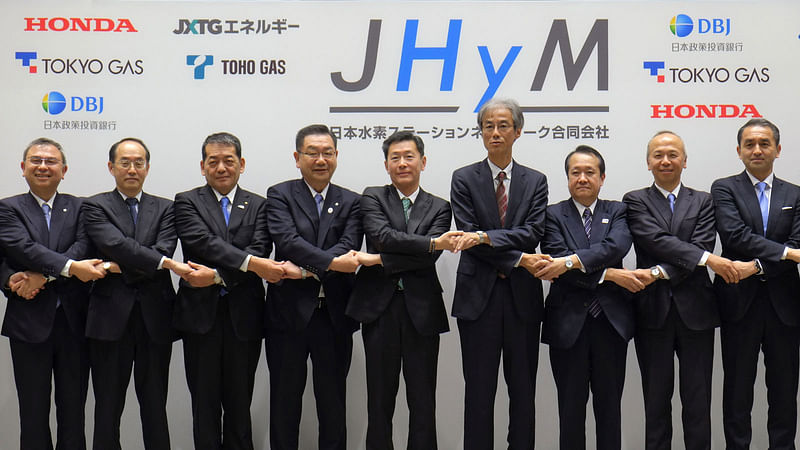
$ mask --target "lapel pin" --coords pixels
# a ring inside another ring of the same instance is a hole
[[[336,206],[339,206],[339,203],[337,202],[336,201],[334,205]]]
[[[786,206],[782,207],[782,210],[788,210],[792,209],[792,206]]]
[[[331,207],[329,207],[327,211],[328,214],[332,214],[333,212],[333,208]]]
[[[245,209],[244,205],[240,205],[242,204],[236,206],[241,209]]]
[[[606,224],[609,223],[609,219],[607,218],[603,218],[601,221],[602,224]]]
[[[67,212],[67,208],[64,208],[63,211],[64,212],[66,213]]]

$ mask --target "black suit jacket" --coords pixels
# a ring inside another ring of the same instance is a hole
[[[75,277],[61,277],[60,272],[69,259],[78,260],[85,259],[89,253],[91,246],[80,218],[81,199],[67,194],[58,193],[55,197],[51,211],[51,224],[49,230],[42,210],[30,192],[4,199],[0,203],[0,244],[6,256],[3,264],[2,282],[8,302],[2,329],[3,335],[29,343],[39,343],[45,341],[51,333],[59,298],[72,331],[76,336],[84,336],[90,284],[82,282]],[[9,276],[16,272],[30,270],[57,278],[47,283],[42,291],[32,300],[26,300],[7,289]]]
[[[452,173],[451,200],[457,229],[469,232],[485,231],[491,240],[493,246],[479,245],[462,252],[457,271],[456,283],[452,313],[455,317],[467,320],[475,320],[482,314],[488,302],[499,273],[510,278],[513,299],[517,312],[525,322],[538,322],[542,320],[543,296],[541,280],[534,277],[524,268],[514,266],[519,260],[522,252],[534,253],[544,232],[545,213],[547,205],[547,179],[542,173],[524,166],[514,161],[511,176],[511,184],[505,226],[501,227],[495,194],[495,188],[488,162],[484,160],[461,168]]]
[[[442,295],[442,289],[437,275],[435,263],[442,251],[429,252],[431,238],[439,236],[451,228],[451,209],[449,203],[420,189],[415,202],[412,206],[407,224],[398,192],[392,184],[379,187],[367,187],[362,195],[361,203],[368,253],[380,253],[383,264],[361,268],[356,278],[356,287],[346,313],[362,323],[369,323],[377,319],[388,307],[398,283],[398,278],[403,280],[406,307],[412,322],[420,334],[431,335],[448,331],[449,327]]]
[[[118,191],[114,190],[90,197],[84,201],[82,209],[87,232],[98,251],[98,257],[104,260],[117,262],[122,270],[121,274],[109,274],[95,282],[91,292],[85,336],[96,339],[113,341],[120,339],[125,329],[133,306],[138,300],[144,322],[151,339],[162,343],[171,342],[175,337],[171,324],[175,293],[168,270],[156,270],[162,257],[172,257],[177,244],[172,201],[142,192],[138,208],[138,219],[135,228],[128,206]]]
[[[764,270],[764,276],[754,275],[736,284],[728,284],[720,277],[715,278],[714,285],[718,295],[720,313],[724,321],[736,321],[742,317],[757,294],[760,283],[766,282],[772,304],[778,316],[785,324],[793,326],[800,325],[800,303],[797,298],[800,287],[800,277],[795,263],[788,260],[780,261],[785,247],[797,248],[800,244],[800,187],[775,177],[770,198],[769,219],[765,237],[763,233],[763,222],[755,189],[745,171],[740,174],[717,180],[713,183],[711,191],[714,201],[717,230],[722,244],[722,256],[735,260],[748,261],[758,257]]]
[[[239,187],[233,200],[227,227],[220,205],[210,186],[206,185],[176,195],[175,200],[176,229],[180,240],[185,261],[192,261],[216,269],[224,282],[228,297],[231,319],[236,336],[243,340],[261,339],[264,334],[263,325],[265,294],[264,284],[259,275],[238,270],[248,254],[260,257],[268,257],[272,248],[267,222],[266,200],[262,197]],[[222,285],[214,285],[202,288],[194,288],[181,279],[173,324],[178,330],[201,334],[207,333],[214,324]]]
[[[574,344],[585,322],[590,304],[597,297],[608,320],[623,339],[628,340],[633,336],[635,325],[633,309],[629,292],[610,281],[599,282],[606,268],[622,268],[622,260],[629,250],[633,241],[625,220],[625,205],[621,202],[598,199],[594,209],[590,241],[586,236],[583,222],[571,198],[548,207],[545,234],[542,240],[542,252],[557,257],[577,254],[585,270],[571,269],[553,281],[547,299],[541,341],[557,348],[569,348]]]
[[[659,265],[668,273],[669,279],[658,280],[634,296],[638,326],[654,329],[663,327],[673,299],[678,313],[686,326],[694,330],[714,329],[720,322],[715,296],[707,268],[697,265],[705,251],[713,252],[716,239],[713,202],[710,194],[682,186],[674,206],[674,214],[670,209],[668,201],[656,186],[652,186],[627,193],[623,199],[627,207],[627,224],[633,236],[638,268],[648,268]]]
[[[326,299],[327,309],[335,329],[345,331],[355,331],[359,325],[345,316],[345,310],[355,279],[354,274],[326,271],[333,258],[354,250],[360,250],[363,236],[358,194],[330,183],[323,205],[321,216],[317,212],[316,203],[302,178],[281,183],[269,188],[267,194],[267,211],[269,228],[276,247],[276,260],[289,260],[315,274],[321,281]],[[306,328],[317,305],[321,282],[311,277],[300,280],[285,280],[268,286],[266,323],[272,328],[301,330]]]

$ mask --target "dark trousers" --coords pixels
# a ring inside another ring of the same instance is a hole
[[[365,349],[368,399],[368,423],[366,443],[367,450],[393,450],[392,423],[398,389],[401,366],[406,386],[406,397],[409,410],[409,425],[407,449],[412,450],[437,450],[436,422],[435,417],[437,369],[439,346],[439,334],[422,336],[414,326],[408,313],[403,292],[396,291],[386,310],[375,321],[363,325],[362,334]]]
[[[56,449],[61,450],[86,450],[84,410],[88,386],[89,365],[87,344],[81,336],[76,336],[70,329],[62,307],[57,310],[51,335],[43,343],[29,343],[11,338],[10,346],[20,411],[20,450],[53,450],[49,423],[51,400],[51,379],[54,379],[57,426],[57,440]]]
[[[120,420],[125,404],[126,394],[132,371],[134,378],[136,394],[139,402],[143,435],[144,449],[161,450],[170,448],[169,432],[166,411],[167,394],[172,343],[156,343],[150,337],[143,319],[138,301],[132,309],[126,328],[121,338],[116,341],[108,341],[89,339],[90,360],[92,373],[92,382],[95,398],[95,421],[93,445],[94,450],[111,450],[120,449]]]
[[[185,371],[192,402],[194,450],[252,450],[253,446],[250,407],[252,400],[256,371],[261,349],[261,340],[241,340],[236,337],[231,321],[228,300],[224,295],[218,303],[215,323],[209,332],[204,334],[183,333]]]
[[[270,449],[275,450],[297,450],[302,407],[302,399],[307,377],[307,360],[311,357],[313,385],[319,428],[318,446],[320,450],[346,450],[346,380],[350,365],[352,352],[352,334],[348,331],[335,331],[326,307],[315,310],[305,330],[269,330],[266,342],[266,355],[269,368],[270,384]]]
[[[650,450],[670,450],[672,446],[672,411],[671,404],[674,387],[674,354],[679,358],[679,377],[685,450],[711,450],[711,410],[712,372],[714,353],[714,329],[702,330],[693,330],[686,328],[673,303],[662,328],[656,329],[639,328],[635,337],[636,350],[642,378],[645,412],[645,449]]]
[[[498,279],[493,288],[487,307],[478,319],[471,321],[458,319],[465,385],[464,450],[492,450],[494,446],[494,405],[497,387],[500,358],[502,353],[504,373],[509,395],[509,429],[507,438],[510,450],[532,449],[534,445],[535,416],[534,403],[536,375],[538,362],[540,322],[527,323],[522,320],[514,308],[510,284],[507,279]]]
[[[723,322],[721,329],[722,356],[724,372],[723,395],[723,425],[727,449],[748,449],[751,441],[751,414],[753,402],[753,387],[755,382],[759,350],[764,353],[765,379],[767,390],[768,412],[767,425],[770,450],[795,449],[794,444],[797,422],[798,357],[798,327],[785,325],[774,311],[766,285],[762,283],[761,289],[742,319],[736,322]]]
[[[625,377],[627,342],[617,333],[604,314],[600,314],[597,318],[587,316],[583,327],[574,345],[568,349],[550,348],[550,360],[557,389],[560,431],[559,435],[560,449],[565,450],[581,450],[586,448],[585,435],[586,406],[591,388],[596,426],[597,450],[619,450],[621,446],[621,400]]]

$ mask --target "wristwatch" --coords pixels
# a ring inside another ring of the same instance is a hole
[[[763,274],[763,267],[758,259],[756,259],[754,260],[754,264],[756,271],[756,275],[760,275]]]
[[[484,244],[485,242],[485,238],[486,234],[482,231],[476,231],[477,236],[478,234],[479,240],[479,244]]]
[[[104,270],[109,271],[111,267],[111,263],[109,262],[104,262],[102,266]]]
[[[652,266],[650,270],[651,275],[657,280],[663,278],[663,276],[660,269],[659,270],[658,266]]]
[[[570,256],[565,259],[565,266],[567,270],[571,270],[574,266],[574,264]]]

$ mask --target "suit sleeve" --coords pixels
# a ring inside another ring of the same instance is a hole
[[[431,238],[437,237],[450,229],[452,214],[450,206],[447,202],[442,202],[433,215],[425,234],[408,233],[404,231],[393,229],[378,200],[372,195],[363,195],[362,200],[362,209],[364,213],[364,224],[365,232],[380,253],[385,273],[390,274],[433,267],[437,259],[441,255],[441,251],[430,252],[430,242]]]
[[[26,269],[41,273],[46,276],[58,277],[69,259],[68,257],[48,248],[32,239],[25,226],[20,219],[18,211],[5,201],[0,203],[0,242],[6,254],[22,265]]]
[[[576,253],[584,267],[585,272],[580,270],[570,270],[561,275],[559,279],[586,289],[595,289],[605,269],[612,267],[626,255],[630,249],[632,238],[625,219],[625,204],[617,203],[618,207],[614,208],[608,231],[602,241],[591,244],[589,248],[572,249],[566,240],[563,224],[558,215],[557,211],[548,210],[545,235],[542,242],[542,252],[557,257],[567,256]]]
[[[692,233],[690,241],[684,241],[663,228],[652,214],[640,195],[628,193],[624,196],[623,201],[627,207],[627,223],[636,244],[646,253],[653,256],[669,275],[672,285],[680,282],[693,272],[702,257],[704,251],[713,251],[716,235],[714,225],[714,212],[711,197],[705,197],[700,206],[696,225]]]
[[[479,245],[466,250],[470,254],[490,265],[499,272],[509,275],[519,260],[523,252],[534,252],[544,233],[544,220],[547,203],[547,185],[545,176],[541,176],[528,199],[527,203],[520,203],[521,208],[523,204],[527,209],[525,219],[521,225],[505,230],[485,230],[492,241],[492,246],[484,245]],[[469,232],[481,230],[476,214],[476,208],[468,186],[469,182],[461,172],[457,171],[452,177],[451,196],[452,207],[457,229]]]
[[[164,242],[170,230],[159,230],[159,238],[155,248],[142,245],[133,238],[125,236],[121,230],[111,223],[105,209],[94,201],[86,200],[83,204],[81,210],[85,221],[86,231],[99,251],[119,264],[123,269],[123,278],[131,275],[126,273],[126,269],[134,269],[142,275],[152,276],[156,273],[162,256],[171,256],[172,252],[167,254],[169,242]],[[173,225],[173,213],[171,205],[162,219],[170,229]],[[176,245],[173,228],[172,233],[172,250],[173,252]]]
[[[737,252],[750,257],[758,258],[763,262],[779,262],[784,250],[784,245],[773,241],[753,231],[749,225],[744,222],[737,206],[736,199],[729,180],[717,180],[712,185],[711,191],[713,198],[716,221],[716,228],[723,245],[729,246]],[[765,273],[767,268],[765,263]]]
[[[354,201],[348,214],[344,232],[337,243],[327,250],[320,248],[303,238],[297,230],[296,222],[290,211],[291,211],[289,200],[279,188],[271,187],[267,193],[267,214],[270,234],[281,254],[289,257],[292,262],[302,267],[311,268],[314,273],[321,274],[325,273],[334,258],[350,251],[360,249],[361,245],[361,223],[358,202]]]

